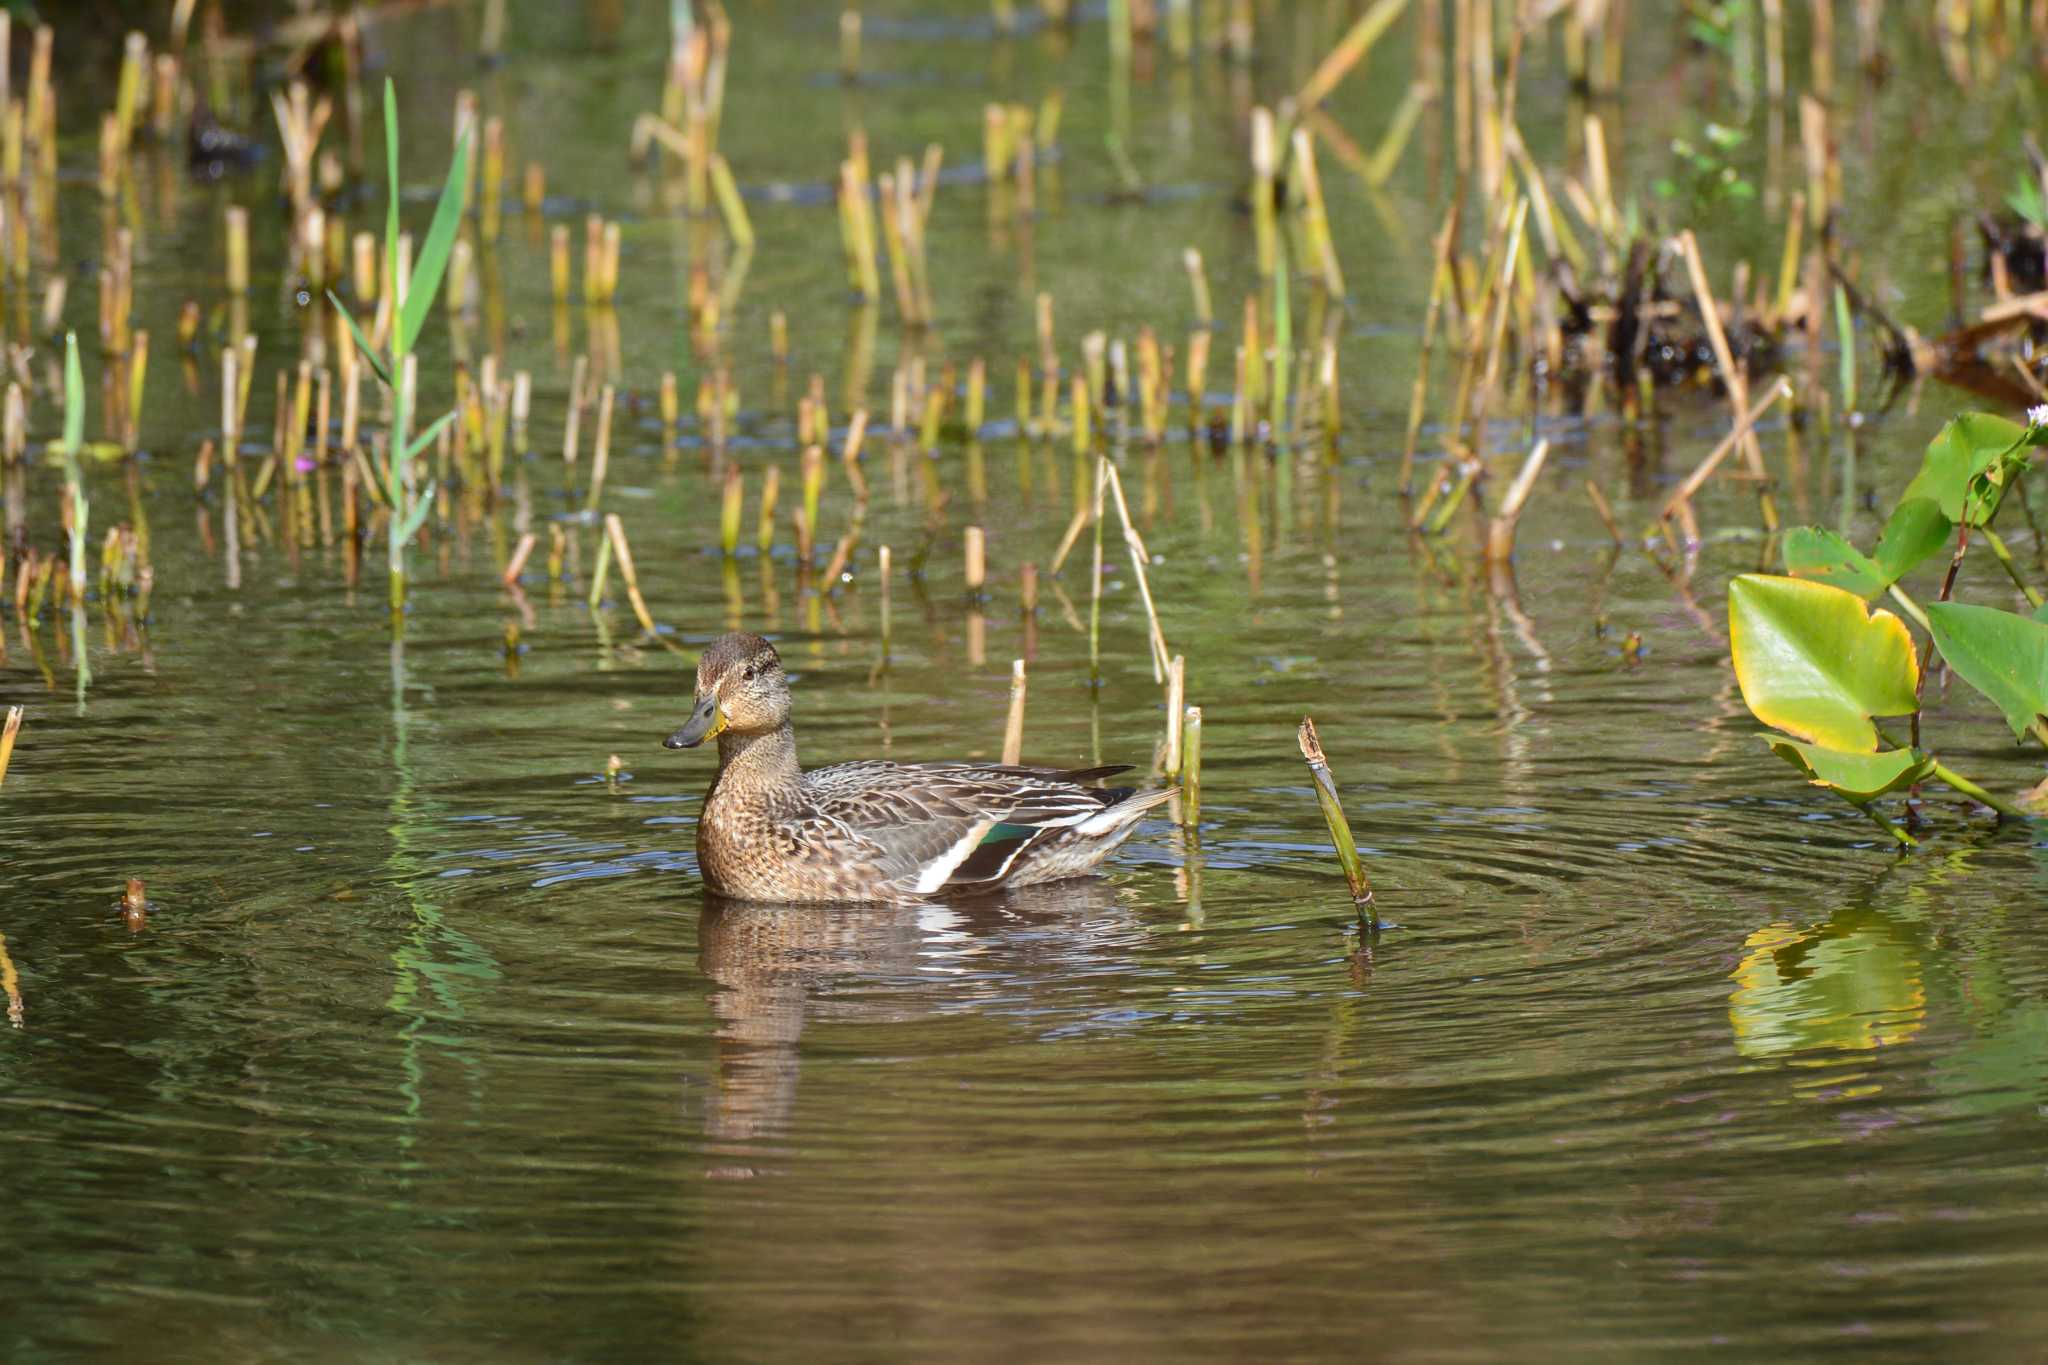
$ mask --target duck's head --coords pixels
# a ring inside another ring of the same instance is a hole
[[[758,635],[734,632],[719,638],[703,653],[697,670],[695,704],[687,722],[663,742],[667,748],[692,748],[721,733],[758,734],[774,732],[788,722],[790,710],[789,684],[774,646]]]

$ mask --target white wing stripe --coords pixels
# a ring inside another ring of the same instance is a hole
[[[941,888],[979,844],[981,840],[996,823],[992,819],[975,823],[955,845],[923,868],[914,889],[919,894],[931,894]]]

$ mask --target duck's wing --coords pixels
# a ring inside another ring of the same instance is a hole
[[[1081,828],[1131,795],[1131,789],[1101,789],[1079,785],[1083,781],[1128,770],[1120,767],[1074,771],[960,763],[908,765],[870,760],[814,770],[803,777],[807,803],[817,817],[842,825],[850,836],[879,851],[873,859],[881,873],[904,890],[923,896],[964,886],[999,882],[1028,848],[1065,830]]]

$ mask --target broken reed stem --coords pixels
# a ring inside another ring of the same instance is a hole
[[[1015,766],[1020,763],[1027,690],[1026,660],[1020,658],[1013,660],[1010,699],[1001,762],[1007,766]]]
[[[1585,483],[1586,492],[1617,548],[1625,548],[1626,544],[1607,499],[1595,482],[1589,479]]]
[[[1182,762],[1179,777],[1182,794],[1183,819],[1185,827],[1195,829],[1199,827],[1201,800],[1201,763],[1202,707],[1189,706],[1184,709]]]
[[[1099,648],[1099,632],[1103,565],[1102,520],[1108,465],[1106,458],[1098,457],[1097,472],[1092,500],[1094,532],[1090,601],[1089,636],[1090,684],[1099,688],[1101,680]]]
[[[538,536],[530,531],[522,535],[501,576],[501,583],[508,588],[515,585],[538,541]]]
[[[1147,616],[1155,684],[1164,684],[1170,657],[1159,622],[1145,567],[1149,554],[1132,521],[1115,466],[1102,456],[1109,487],[1114,496]],[[1099,520],[1101,510],[1099,494],[1097,514]],[[1098,575],[1101,569],[1098,553]]]
[[[591,469],[591,479],[585,510],[592,515],[596,512],[606,478],[615,395],[615,386],[607,382],[601,392],[598,422]]]
[[[1485,548],[1485,556],[1489,563],[1499,564],[1507,562],[1512,556],[1518,520],[1548,454],[1549,442],[1545,439],[1538,441],[1525,460],[1495,516],[1490,520]]]
[[[1376,932],[1379,927],[1372,891],[1363,868],[1349,823],[1342,806],[1334,779],[1312,718],[1305,716],[1298,730],[1298,743],[1315,785],[1317,798],[1362,925]]]
[[[878,574],[880,593],[880,628],[883,662],[890,658],[891,627],[891,590],[892,548],[886,544],[878,547]]]
[[[1048,571],[1054,576],[1058,575],[1067,556],[1090,520],[1090,505],[1085,500],[1077,508],[1061,540]]]
[[[1314,109],[1364,59],[1381,36],[1406,7],[1407,0],[1380,0],[1358,20],[1322,61],[1297,95],[1295,103],[1302,112]]]
[[[983,589],[985,578],[985,531],[979,526],[965,527],[963,552],[964,562],[964,580],[967,599],[971,603],[982,601],[985,595]]]
[[[1757,480],[1759,502],[1766,532],[1775,533],[1780,525],[1760,446],[1743,414],[1749,405],[1746,376],[1734,358],[1719,316],[1719,311],[1703,266],[1694,234],[1688,229],[1680,234],[1679,239],[1698,306],[1733,408],[1742,426],[1741,449],[1753,477]],[[1809,300],[1810,306],[1818,307],[1818,300]]]
[[[25,707],[18,705],[8,707],[4,725],[0,725],[0,786],[4,784],[13,749],[25,715]],[[22,581],[26,582],[26,565],[21,571]]]
[[[729,559],[736,556],[740,536],[743,490],[741,471],[736,463],[729,463],[726,467],[722,488],[720,545],[723,555]]]
[[[1414,459],[1425,406],[1430,362],[1444,299],[1450,288],[1453,246],[1460,216],[1460,203],[1455,198],[1441,227],[1435,245],[1433,274],[1416,377],[1414,382],[1398,483],[1399,490],[1405,495],[1412,487]]]
[[[776,506],[779,498],[780,473],[779,465],[770,465],[764,475],[756,526],[756,544],[758,552],[766,556],[772,549]]]
[[[1772,385],[1768,393],[1746,412],[1738,411],[1736,424],[1729,433],[1701,462],[1664,504],[1659,513],[1659,521],[1667,520],[1694,496],[1730,452],[1747,436],[1751,436],[1754,425],[1775,402],[1790,395],[1791,385],[1787,378],[1780,376]]]
[[[643,629],[650,635],[656,634],[656,627],[639,589],[635,565],[619,514],[607,514],[604,520],[607,539],[625,582],[630,603]]]
[[[1163,771],[1166,776],[1173,777],[1179,773],[1183,759],[1183,712],[1185,704],[1185,656],[1176,654],[1168,667],[1167,686],[1167,720],[1168,726]]]

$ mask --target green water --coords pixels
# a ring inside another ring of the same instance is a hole
[[[294,548],[190,479],[195,450],[219,429],[217,357],[183,372],[167,341],[186,297],[216,305],[222,207],[253,207],[259,359],[250,429],[267,442],[275,366],[298,356],[308,318],[285,287],[271,174],[204,187],[149,148],[134,163],[140,321],[157,335],[142,459],[91,472],[95,527],[146,521],[157,582],[146,629],[111,628],[96,602],[74,626],[1,614],[0,702],[30,710],[0,801],[0,925],[22,1005],[0,1046],[0,1351],[10,1360],[1184,1359],[2029,1358],[2048,1325],[2048,934],[2043,840],[1934,801],[1926,847],[1911,857],[1765,750],[1726,665],[1723,583],[1766,554],[1759,540],[1717,540],[1680,585],[1639,552],[1616,557],[1581,488],[1595,478],[1633,529],[1726,429],[1715,399],[1673,397],[1648,430],[1544,408],[1553,453],[1524,522],[1512,584],[1489,584],[1469,536],[1411,542],[1394,481],[1451,134],[1439,104],[1384,192],[1324,162],[1353,303],[1341,326],[1345,429],[1333,462],[1130,445],[1119,454],[1167,636],[1206,715],[1202,830],[1151,819],[1096,880],[922,911],[707,904],[691,850],[708,755],[659,748],[687,711],[695,649],[732,623],[774,635],[793,673],[805,759],[986,757],[1000,749],[1012,658],[1032,658],[1025,753],[1045,763],[1151,762],[1164,725],[1129,563],[1109,540],[1101,690],[1088,686],[1086,539],[1029,624],[1017,609],[1019,566],[1048,564],[1074,507],[1074,457],[1009,431],[941,446],[934,517],[916,454],[870,436],[871,500],[851,580],[827,602],[799,591],[786,514],[770,556],[751,550],[758,474],[774,462],[795,502],[795,396],[815,371],[841,424],[861,313],[846,300],[827,182],[856,122],[881,161],[942,141],[950,173],[978,161],[982,104],[1066,92],[1063,144],[1028,232],[997,224],[972,173],[940,188],[932,221],[933,335],[906,341],[884,302],[861,400],[883,415],[898,360],[989,358],[999,416],[1045,289],[1068,364],[1088,329],[1186,342],[1185,245],[1208,257],[1227,352],[1253,269],[1240,192],[1243,106],[1298,86],[1350,7],[1267,7],[1269,47],[1253,72],[1158,59],[1120,93],[1099,25],[992,42],[977,5],[869,6],[863,84],[838,81],[836,6],[738,6],[724,142],[761,235],[724,338],[743,399],[731,446],[747,475],[747,548],[729,578],[717,558],[718,489],[695,421],[664,451],[653,396],[665,368],[696,389],[685,285],[718,233],[674,214],[673,186],[626,161],[631,117],[658,104],[666,15],[638,5],[606,39],[603,6],[516,5],[508,62],[475,71],[459,12],[433,9],[371,30],[403,96],[409,180],[429,194],[459,82],[505,119],[514,158],[547,164],[553,222],[596,209],[623,219],[622,406],[604,507],[624,518],[663,642],[643,640],[624,602],[585,606],[597,534],[554,455],[525,463],[505,505],[430,528],[402,643],[391,642],[378,546],[355,581],[339,547]],[[1896,314],[1941,329],[1949,217],[2004,192],[2035,91],[2017,74],[1964,101],[1900,21],[1891,83],[1863,86],[1843,38],[1844,226]],[[1783,197],[1800,176],[1795,114],[1772,179],[1771,123],[1660,23],[1637,22],[1614,128],[1620,181],[1641,193],[1701,111],[1752,131],[1742,159],[1765,199],[1707,215],[1710,262],[1775,261]],[[1958,394],[1929,385],[1847,435],[1766,436],[1788,514],[1868,536]],[[594,324],[550,308],[544,229],[514,213],[486,268],[496,287],[465,341],[535,375],[534,449],[557,451],[570,363]],[[86,137],[104,91],[71,88],[59,213],[70,324],[89,330],[102,210]],[[1316,715],[1391,928],[1362,946],[1293,739],[1301,715]],[[1929,699],[1944,760],[2004,790],[2039,778],[1987,705],[1960,686]],[[1330,110],[1369,149],[1412,71],[1408,21]],[[1524,129],[1548,165],[1581,114],[1549,49],[1524,73]],[[975,619],[959,576],[961,530],[988,527],[992,598]],[[31,541],[56,550],[57,475],[38,467],[23,488]],[[1100,135],[1122,118],[1147,201],[1120,203]],[[1709,531],[1754,525],[1754,501],[1732,482],[1700,501]],[[437,318],[426,343],[427,403],[445,403],[450,336]],[[543,545],[516,597],[497,573],[523,527]],[[875,546],[896,549],[886,672]],[[793,341],[786,384],[769,363],[768,316],[782,309]],[[541,573],[551,519],[569,534],[571,581]],[[820,517],[828,545],[853,515],[836,469]],[[148,923],[131,932],[118,906],[125,878],[146,879]],[[1505,470],[1525,441],[1519,401],[1497,432]],[[1965,593],[1995,594],[1996,569],[1970,562]]]

